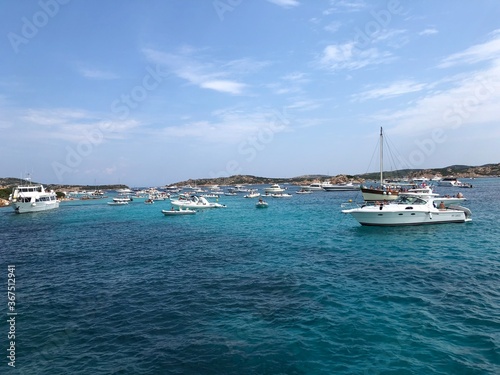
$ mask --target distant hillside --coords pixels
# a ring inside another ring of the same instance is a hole
[[[495,164],[487,164],[480,166],[454,165],[442,168],[424,169],[406,169],[395,171],[388,171],[384,172],[384,177],[388,178],[405,177],[413,178],[418,177],[424,177],[431,178],[435,176],[453,176],[458,178],[495,177],[500,176],[500,163]],[[365,179],[379,179],[379,173],[366,173],[358,176]]]
[[[372,173],[353,175],[340,175],[332,176],[315,174],[309,175],[304,175],[291,178],[262,177],[250,175],[236,175],[228,177],[193,179],[177,182],[171,185],[181,186],[188,185],[225,185],[248,184],[268,184],[279,183],[302,184],[309,184],[315,181],[331,181],[335,183],[350,181],[362,182],[365,180],[377,180],[379,177],[379,173]],[[435,176],[453,176],[458,178],[483,177],[500,177],[500,163],[478,166],[454,165],[442,168],[424,169],[407,169],[395,171],[384,171],[384,178],[421,177],[431,178]],[[114,190],[129,187],[123,184],[109,185],[67,185],[44,183],[47,188],[57,191],[88,190],[93,190],[97,189],[106,190]],[[19,185],[20,183],[27,184],[28,182],[18,179],[20,178],[0,178],[0,189],[4,190],[2,195],[8,195],[13,186]],[[32,182],[33,185],[38,182]]]
[[[122,184],[110,185],[67,185],[46,183],[42,183],[46,188],[57,191],[68,190],[94,190],[98,189],[103,190],[114,190],[123,188],[127,188],[127,186]],[[7,177],[9,178],[0,178],[0,188],[8,189],[12,189],[12,187],[17,186],[21,184],[25,185],[30,184],[40,184],[40,182],[28,181],[17,178]]]
[[[365,180],[375,179],[379,179],[379,173],[368,173],[356,175],[339,175],[335,176],[321,175],[306,175],[290,178],[276,178],[260,177],[249,175],[236,175],[228,177],[197,179],[191,179],[184,181],[180,181],[172,185],[182,186],[187,185],[225,185],[248,184],[269,184],[278,183],[307,184],[317,180],[323,181],[327,180],[331,180],[335,183],[353,180],[361,182]],[[483,177],[496,177],[500,176],[500,163],[495,164],[488,164],[480,166],[454,165],[443,168],[425,169],[407,169],[395,171],[384,171],[384,177],[389,178],[398,178],[407,177],[411,178],[418,177],[424,177],[431,178],[435,176],[454,176],[458,178]]]

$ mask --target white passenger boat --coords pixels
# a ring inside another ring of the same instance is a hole
[[[16,213],[24,213],[44,211],[59,208],[59,203],[56,194],[53,190],[46,191],[43,185],[27,185],[25,186],[17,186],[9,197],[9,199]]]
[[[376,204],[366,204],[357,208],[342,210],[343,213],[352,215],[361,225],[372,226],[399,226],[450,223],[461,223],[471,221],[471,210],[460,206],[450,206],[446,208],[443,204],[440,208],[436,207],[436,201],[432,198],[427,199],[416,197],[402,196],[395,202],[386,204],[382,203]]]

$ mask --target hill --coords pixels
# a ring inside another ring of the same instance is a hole
[[[193,179],[177,182],[171,185],[181,186],[188,185],[226,185],[249,184],[270,184],[277,183],[308,184],[318,180],[323,181],[330,180],[334,183],[344,182],[352,180],[362,182],[365,180],[375,180],[379,178],[379,173],[369,173],[353,175],[345,175],[345,174],[333,176],[316,174],[304,175],[291,178],[262,177],[250,175],[236,175],[228,177]],[[480,166],[454,165],[442,168],[424,169],[406,169],[395,171],[384,171],[384,177],[389,178],[399,178],[406,177],[410,178],[423,177],[431,178],[435,176],[453,176],[459,178],[500,177],[500,163],[493,163]],[[45,183],[44,185],[49,189],[57,191],[90,190],[113,190],[129,187],[122,184],[98,185],[66,185]],[[18,178],[7,177],[9,178],[0,178],[0,198],[7,197],[13,187],[21,183],[28,183]]]
[[[184,181],[180,181],[172,185],[182,186],[187,185],[225,185],[248,184],[269,184],[278,183],[307,184],[317,180],[331,180],[335,183],[355,180],[360,182],[379,178],[379,174],[375,172],[355,175],[338,175],[334,176],[322,175],[306,175],[290,178],[275,178],[261,177],[249,175],[236,175],[228,177],[197,179],[191,179]],[[406,169],[395,171],[384,171],[384,177],[389,178],[399,178],[406,177],[410,178],[423,177],[431,178],[435,176],[453,176],[459,178],[497,177],[500,176],[500,163],[495,164],[487,164],[480,166],[454,165],[442,168],[426,169]]]

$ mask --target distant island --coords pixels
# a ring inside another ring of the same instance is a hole
[[[367,180],[376,180],[380,177],[378,172],[369,173],[353,175],[346,174],[342,174],[334,176],[324,175],[306,175],[290,178],[279,178],[261,177],[249,175],[236,175],[227,177],[209,178],[191,179],[170,184],[169,186],[175,185],[179,186],[192,185],[200,186],[209,185],[223,185],[250,184],[254,185],[261,184],[286,183],[300,185],[305,184],[309,184],[316,181],[331,181],[333,184],[352,181],[362,183]],[[442,177],[451,176],[459,178],[500,177],[500,163],[494,164],[487,164],[480,166],[454,165],[443,168],[423,169],[406,169],[395,171],[384,171],[384,178],[391,179],[401,178],[405,177],[410,178],[420,178],[424,177],[430,179],[436,176]],[[57,192],[70,191],[113,190],[129,188],[129,186],[121,184],[95,185],[67,185],[44,183],[46,187]],[[7,199],[13,187],[19,185],[22,180],[18,178],[0,178],[0,198]]]
[[[355,175],[343,174],[334,176],[324,175],[306,175],[289,178],[275,178],[261,177],[249,175],[236,175],[227,177],[192,179],[177,182],[171,185],[183,186],[186,185],[195,185],[199,186],[210,185],[234,185],[239,184],[243,185],[247,184],[251,185],[262,184],[287,183],[299,185],[305,184],[309,184],[316,181],[330,181],[335,184],[352,181],[359,183],[369,180],[379,180],[379,172],[360,174]],[[384,171],[384,178],[393,179],[406,177],[411,178],[420,178],[424,177],[430,179],[436,176],[444,177],[451,176],[458,178],[500,177],[500,163],[496,164],[487,164],[480,166],[454,165],[443,168],[425,169],[406,169],[395,171]]]

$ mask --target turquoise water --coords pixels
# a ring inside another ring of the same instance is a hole
[[[5,291],[0,296],[0,312],[4,315],[1,344],[4,355],[9,349],[7,314],[7,264],[16,266],[16,369],[11,368],[5,355],[0,362],[0,373],[25,374],[500,374],[500,199],[500,179],[475,179],[473,189],[461,189],[473,214],[472,223],[392,228],[362,227],[351,217],[340,214],[341,203],[362,197],[354,192],[321,192],[284,199],[268,199],[268,209],[255,209],[256,200],[224,196],[218,201],[228,208],[209,210],[191,216],[165,217],[159,211],[170,208],[168,201],[147,205],[137,202],[117,208],[103,202],[63,202],[58,211],[21,215],[13,214],[10,208],[0,210],[1,276]],[[458,192],[448,187],[437,191],[443,194]]]

